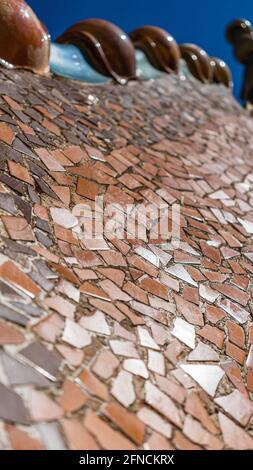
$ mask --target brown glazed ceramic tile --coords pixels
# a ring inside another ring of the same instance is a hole
[[[11,161],[8,161],[9,172],[13,177],[25,182],[31,185],[33,185],[33,180],[30,175],[27,169],[23,166],[10,160]]]
[[[134,444],[133,444],[119,432],[113,429],[104,421],[100,418],[92,411],[88,410],[84,420],[84,424],[87,429],[96,439],[99,443],[103,449],[108,450],[134,450],[135,448]]]
[[[66,413],[72,412],[76,411],[82,407],[83,407],[87,400],[87,396],[84,393],[78,386],[78,385],[71,381],[67,380],[63,383],[62,394],[57,400],[59,404],[63,409]]]
[[[0,124],[0,140],[4,142],[9,145],[11,145],[13,142],[15,136],[12,130],[6,123],[2,122]]]
[[[80,381],[84,386],[87,391],[93,395],[94,395],[102,400],[107,401],[108,399],[108,393],[107,388],[101,381],[97,379],[93,373],[92,373],[87,369],[85,369],[79,376]]]
[[[96,441],[79,420],[75,418],[70,419],[62,419],[61,422],[62,431],[66,438],[70,450],[98,450],[99,447]]]
[[[105,350],[100,353],[96,359],[93,367],[92,368],[93,372],[100,377],[104,379],[107,379],[111,377],[117,369],[120,363],[116,356],[110,351],[109,350]]]
[[[137,418],[134,414],[127,411],[121,406],[115,403],[108,403],[103,410],[104,414],[113,422],[132,440],[138,445],[142,444],[144,438],[145,428],[144,424]]]
[[[32,241],[34,240],[34,236],[32,231],[25,218],[19,217],[6,216],[2,216],[1,218],[8,233],[13,240],[17,240]]]
[[[39,294],[41,290],[39,286],[38,286],[30,279],[28,275],[23,272],[18,266],[11,261],[5,261],[0,267],[0,276],[4,279],[9,281],[14,284],[25,292],[32,297],[33,297]]]
[[[15,344],[22,344],[25,340],[25,338],[22,332],[11,326],[6,323],[0,322],[0,345]]]

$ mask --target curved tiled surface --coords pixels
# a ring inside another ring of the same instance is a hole
[[[0,69],[0,194],[1,228],[0,279],[0,444],[1,448],[114,449],[252,449],[253,337],[252,312],[253,202],[252,121],[224,87],[183,80],[173,74],[153,82],[134,82],[123,88],[110,84],[93,87],[65,79],[41,77],[29,72]],[[105,194],[106,203],[181,203],[181,247],[173,252],[170,243],[153,240],[141,243],[133,239],[118,240],[107,238],[102,242],[82,245],[72,232],[74,218],[71,212],[76,204],[84,202],[93,207],[95,196]]]

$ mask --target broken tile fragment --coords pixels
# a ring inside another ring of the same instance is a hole
[[[103,409],[103,413],[114,423],[132,440],[133,440],[135,444],[140,445],[142,444],[144,438],[145,428],[144,423],[137,418],[134,414],[127,411],[123,407],[116,403],[108,403]]]
[[[239,450],[253,450],[253,438],[240,427],[222,413],[219,413],[218,418],[219,416],[219,422],[223,436],[224,441],[228,449]]]
[[[224,372],[219,366],[215,365],[191,365],[181,364],[181,368],[195,380],[210,396],[214,396],[219,383],[223,376]]]
[[[149,405],[165,417],[171,422],[180,428],[182,427],[182,421],[181,416],[179,410],[171,399],[162,392],[155,386],[149,381],[146,381],[145,386],[145,399],[148,405]]]
[[[183,320],[180,318],[176,318],[175,322],[174,323],[174,327],[172,331],[171,330],[171,334],[177,338],[193,350],[195,347],[195,327],[187,322]]]
[[[149,377],[149,373],[145,364],[145,362],[139,359],[125,359],[123,363],[123,368],[127,371],[133,374],[143,378],[146,379]]]
[[[199,342],[196,348],[187,356],[187,360],[193,362],[195,361],[200,362],[204,362],[208,361],[215,362],[219,361],[219,355],[210,347],[204,343],[200,342]]]
[[[109,350],[103,350],[97,357],[93,366],[92,369],[95,374],[104,379],[107,379],[111,377],[117,369],[120,363],[117,357]]]
[[[113,384],[111,389],[111,393],[123,406],[128,407],[134,403],[136,398],[132,375],[128,372],[123,370],[121,370],[117,376],[113,381]]]
[[[4,385],[0,383],[0,418],[7,421],[14,423],[18,423],[26,425],[29,425],[30,421],[29,413],[25,406],[23,401],[21,397],[16,393],[10,389],[9,389]]]
[[[249,400],[242,394],[238,390],[234,390],[231,394],[224,396],[219,397],[214,400],[219,406],[223,408],[224,411],[243,426],[247,425],[250,419],[253,414],[253,403]]]
[[[83,348],[91,344],[91,336],[89,332],[73,321],[69,319],[66,319],[65,326],[62,338],[65,342],[77,348]]]

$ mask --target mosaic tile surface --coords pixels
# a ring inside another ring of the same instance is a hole
[[[221,85],[206,85],[169,75],[153,82],[131,83],[125,87],[110,84],[97,87],[61,79],[36,76],[27,71],[2,70],[0,74],[0,207],[1,215],[0,282],[0,449],[253,449],[253,322],[252,318],[253,202],[253,122]],[[104,195],[107,202],[178,202],[181,206],[181,245],[177,251],[159,240],[139,241],[133,238],[96,240],[82,244],[74,232],[76,220],[72,207],[84,202],[93,207],[96,195]]]

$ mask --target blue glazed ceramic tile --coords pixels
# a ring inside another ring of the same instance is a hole
[[[109,81],[109,78],[99,73],[91,67],[81,52],[76,46],[69,44],[61,44],[51,43],[50,60],[50,70],[54,73],[58,75],[91,83],[105,83]]]

